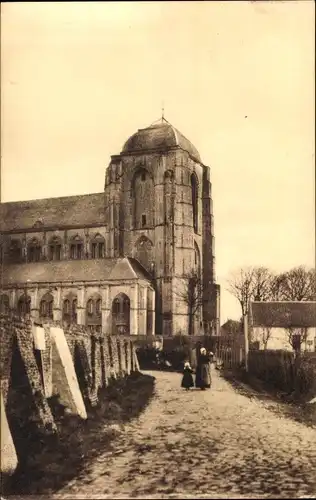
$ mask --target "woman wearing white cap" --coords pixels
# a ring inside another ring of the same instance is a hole
[[[211,379],[210,362],[210,358],[207,354],[206,350],[203,346],[200,350],[200,354],[198,360],[197,360],[195,384],[198,389],[204,390],[211,387]]]

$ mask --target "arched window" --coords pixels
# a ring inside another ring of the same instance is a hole
[[[143,267],[149,272],[153,271],[152,270],[152,265],[154,261],[153,250],[153,244],[150,239],[143,235],[136,241],[133,253],[134,258],[138,260]]]
[[[0,312],[3,314],[8,314],[9,312],[9,298],[8,296],[3,294],[3,295],[0,296]]]
[[[56,236],[50,240],[48,250],[48,256],[49,260],[57,260],[57,261],[61,260],[61,250],[62,246],[60,238],[59,238]]]
[[[77,307],[78,303],[77,299],[73,299],[72,304],[72,314],[73,322],[76,323],[77,323]]]
[[[21,296],[18,302],[18,313],[21,317],[22,316],[26,314],[30,314],[31,312],[31,298],[28,296],[22,295],[24,296]]]
[[[118,298],[117,298],[115,299],[114,299],[113,303],[112,312],[115,314],[119,314],[120,310],[120,302]]]
[[[201,272],[201,265],[200,252],[198,246],[196,242],[194,242],[194,267],[195,271],[200,278]]]
[[[65,301],[64,299],[63,308],[63,313],[67,315],[70,313],[70,302],[67,298]]]
[[[84,248],[82,239],[81,239],[78,234],[71,239],[70,246],[70,258],[73,260],[79,260],[83,259],[84,254],[83,249]]]
[[[133,199],[133,224],[135,229],[148,228],[153,226],[154,218],[154,185],[153,180],[149,172],[145,168],[140,168],[135,172],[131,186],[131,195]]]
[[[102,329],[102,299],[98,296],[94,296],[87,301],[86,308],[86,325],[89,326],[93,327],[96,331],[101,331]]]
[[[193,219],[193,224],[194,232],[197,233],[198,231],[198,181],[195,173],[193,173],[190,178],[191,180],[191,189],[192,199]]]
[[[46,293],[42,298],[41,302],[40,303],[40,317],[44,319],[53,319],[53,301],[54,301],[53,297],[50,293]]]
[[[69,324],[76,323],[77,323],[77,300],[71,293],[63,302],[63,307],[62,311],[63,321],[64,321]]]
[[[22,246],[21,241],[17,239],[14,239],[10,241],[9,254],[9,261],[12,263],[17,263],[21,262],[22,258]]]
[[[130,331],[130,300],[128,296],[121,292],[113,301],[112,306],[112,334],[120,334],[129,335]]]
[[[27,251],[27,258],[28,262],[39,262],[41,259],[41,255],[42,251],[41,246],[37,238],[33,238],[28,244]]]
[[[96,302],[96,314],[99,315],[101,314],[102,310],[102,300],[100,299],[99,298]]]
[[[90,243],[91,253],[91,258],[93,259],[97,259],[104,258],[105,254],[105,241],[103,237],[99,234],[96,234],[93,239],[92,238]]]
[[[93,305],[93,301],[91,298],[89,301],[88,299],[87,306],[87,314],[91,316],[93,315],[94,309]]]

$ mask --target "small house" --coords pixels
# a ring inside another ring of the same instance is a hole
[[[250,303],[249,312],[249,330],[251,345],[261,349],[280,349],[302,351],[316,351],[316,301],[286,301],[264,302],[254,301]]]

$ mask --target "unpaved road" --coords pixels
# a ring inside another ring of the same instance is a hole
[[[180,388],[181,375],[173,373],[149,372],[156,377],[156,394],[140,418],[127,425],[118,440],[116,455],[106,453],[98,457],[82,474],[52,497],[57,498],[180,498],[187,495],[193,498],[285,498],[316,497],[316,430],[289,419],[280,417],[268,408],[266,402],[250,399],[238,393],[213,370],[213,388],[204,392],[197,390],[186,392]]]

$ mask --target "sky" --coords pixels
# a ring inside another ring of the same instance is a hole
[[[1,7],[1,202],[100,192],[104,189],[104,174],[112,154],[119,154],[125,141],[137,130],[160,118],[163,103],[166,119],[182,132],[197,148],[204,164],[210,167],[213,193],[217,282],[221,285],[221,322],[241,317],[239,303],[227,292],[227,278],[239,267],[261,265],[279,272],[298,265],[315,266],[315,150],[314,1],[282,2],[101,2],[3,3]]]

